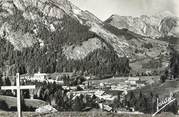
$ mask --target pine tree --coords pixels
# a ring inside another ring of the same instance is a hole
[[[9,78],[7,78],[9,77],[5,78],[5,85],[7,86],[11,86],[11,82]]]
[[[129,104],[130,102],[130,107],[135,107],[137,102],[137,100],[132,90],[130,93],[130,97]]]
[[[81,101],[79,97],[76,97],[72,106],[73,111],[81,111],[82,107]]]
[[[0,86],[3,86],[3,80],[1,74],[0,77]]]
[[[145,98],[145,94],[144,96],[140,90],[138,101],[137,99],[137,104],[136,109],[141,112],[144,112],[145,113],[147,109],[147,99]]]
[[[25,100],[23,95],[21,95],[21,108],[24,112],[27,108],[27,107],[25,103]]]
[[[11,86],[11,83],[9,78],[7,77],[5,80],[5,85],[7,86]],[[12,96],[13,95],[11,91],[10,90],[6,90],[5,93],[5,95],[10,96]]]

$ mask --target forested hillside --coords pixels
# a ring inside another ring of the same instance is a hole
[[[0,39],[0,44],[2,45],[0,51],[0,68],[6,68],[1,71],[5,70],[9,72],[9,75],[13,75],[17,72],[20,72],[21,74],[28,73],[32,73],[37,72],[40,68],[42,72],[50,73],[59,72],[65,72],[80,71],[95,75],[108,74],[125,75],[129,73],[129,63],[127,58],[119,58],[113,50],[107,46],[97,49],[91,52],[83,59],[75,60],[71,59],[67,59],[66,55],[63,53],[63,49],[64,45],[71,45],[75,46],[80,45],[85,41],[92,38],[97,37],[96,34],[89,31],[89,27],[80,24],[80,22],[72,18],[67,15],[60,20],[55,18],[45,17],[49,23],[56,22],[55,26],[53,31],[48,27],[40,20],[33,21],[25,19],[22,12],[17,9],[15,14],[5,18],[2,18],[3,23],[7,23],[10,27],[11,31],[17,33],[13,37],[14,41],[6,39],[10,35],[9,32],[4,31],[3,38]],[[26,46],[22,44],[28,43],[33,42],[32,46]],[[29,36],[21,36],[27,34]],[[17,32],[20,32],[19,36]],[[103,43],[101,39],[101,43]]]
[[[102,22],[95,16],[88,12],[82,10],[71,3],[67,0],[61,0],[57,1],[53,0],[45,0],[47,1],[39,0],[30,1],[22,0],[20,3],[19,0],[6,0],[0,2],[0,40],[3,44],[0,55],[1,55],[1,71],[5,71],[11,75],[18,71],[21,73],[33,73],[41,69],[41,72],[46,72],[50,73],[57,72],[62,72],[81,71],[90,74],[98,75],[106,73],[107,74],[126,75],[131,71],[130,66],[135,72],[158,71],[165,69],[168,63],[167,56],[168,58],[168,51],[167,49],[168,43],[162,40],[156,40],[133,32],[128,29],[119,29],[107,22]],[[150,63],[154,63],[151,66]]]

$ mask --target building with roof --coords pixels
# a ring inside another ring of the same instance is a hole
[[[33,77],[29,78],[32,80],[36,80],[41,82],[45,81],[49,78],[49,74],[43,73],[37,72],[39,73],[35,73]]]
[[[138,77],[129,77],[127,81],[125,82],[130,84],[133,85],[137,85],[137,82],[141,79]]]

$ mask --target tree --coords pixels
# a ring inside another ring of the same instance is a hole
[[[25,103],[25,100],[23,95],[21,95],[21,108],[24,112],[27,108],[27,107]]]
[[[150,113],[150,114],[155,112],[155,105],[156,107],[155,102],[156,100],[153,93],[151,91],[150,94],[146,97],[147,101],[147,106],[146,113]]]
[[[9,77],[5,78],[5,86],[11,86],[11,82],[9,78],[7,78]]]
[[[30,94],[29,89],[25,89],[27,90],[23,90],[22,93],[25,99],[26,98],[30,98]]]
[[[7,78],[9,77],[5,78],[5,85],[7,86],[11,86],[11,83],[9,78]],[[12,90],[6,90],[5,93],[5,95],[10,96],[12,96],[13,95],[11,91]]]
[[[177,100],[172,104],[171,109],[171,110],[174,114],[178,114],[178,104]]]
[[[72,103],[72,107],[73,111],[81,111],[82,107],[82,103],[80,102],[82,102],[78,96],[75,98],[73,105]]]
[[[130,97],[129,101],[130,107],[135,107],[136,106],[137,100],[132,90],[130,93]]]
[[[147,110],[147,99],[145,98],[145,94],[144,96],[140,90],[138,101],[137,99],[136,111],[137,110],[141,112],[144,112],[144,114]]]
[[[160,80],[163,84],[166,80],[167,78],[165,75],[161,75]]]
[[[0,74],[0,86],[3,86],[3,81],[1,73]]]
[[[114,99],[112,106],[112,107],[115,111],[118,107],[119,109],[120,103],[120,102],[117,97],[116,99]]]
[[[6,110],[9,110],[8,105],[6,102],[7,101],[1,100],[0,101],[0,109],[8,111]]]

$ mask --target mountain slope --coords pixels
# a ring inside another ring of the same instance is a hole
[[[156,26],[160,20],[156,17],[152,17],[142,16],[139,18],[113,16],[105,22],[103,22],[90,12],[84,11],[77,7],[67,0],[1,0],[0,5],[0,41],[1,45],[0,56],[0,70],[5,71],[10,74],[15,74],[15,72],[26,73],[33,73],[41,69],[41,72],[46,72],[50,73],[57,72],[73,72],[73,71],[96,75],[103,75],[107,74],[114,75],[128,75],[131,69],[140,72],[145,72],[151,70],[155,71],[156,70],[160,71],[166,67],[168,63],[168,59],[167,42],[153,39],[149,36],[159,36],[161,35]],[[113,19],[121,20],[118,25],[112,24]],[[117,26],[125,27],[127,29],[121,29]]]
[[[131,72],[132,74],[141,73],[145,73],[150,71],[150,73],[155,72],[153,71],[160,73],[159,72],[164,70],[169,64],[169,60],[170,54],[169,56],[168,42],[166,41],[155,39],[154,39],[137,34],[127,29],[119,29],[107,23],[104,26],[104,28],[108,29],[109,31],[117,36],[121,39],[127,41],[128,45],[129,43],[129,48],[127,48],[125,49],[125,53],[128,57],[130,61]]]
[[[65,72],[80,71],[95,75],[108,73],[109,74],[127,74],[129,70],[128,60],[125,55],[125,50],[128,46],[127,42],[118,38],[117,36],[103,28],[103,23],[97,18],[93,15],[86,11],[83,11],[76,7],[67,0],[1,0],[0,5],[0,43],[2,44],[0,52],[0,68],[10,74],[15,74],[15,72],[26,73],[32,73],[37,72],[40,67],[41,72],[46,72],[50,73],[57,72]],[[91,44],[89,48],[88,44]]]
[[[55,31],[55,25],[60,23],[61,22],[56,22],[52,20],[59,20],[63,19],[64,15],[67,15],[83,24],[84,25],[86,25],[92,29],[99,29],[100,27],[100,30],[91,30],[89,31],[96,33],[99,37],[103,36],[101,37],[106,41],[110,41],[109,38],[113,39],[114,38],[118,38],[114,35],[112,34],[103,29],[102,28],[99,24],[102,23],[99,19],[87,12],[81,10],[70,3],[69,1],[65,0],[60,0],[56,1],[50,0],[39,0],[41,1],[36,0],[32,2],[25,0],[20,1],[18,0],[9,0],[5,2],[4,0],[2,3],[2,8],[4,8],[5,12],[2,13],[2,15],[6,14],[8,17],[8,14],[11,18],[10,12],[11,13],[15,16],[19,15],[19,13],[13,12],[18,10],[22,15],[19,17],[17,17],[17,20],[26,19],[24,20],[32,21],[36,23],[40,22],[41,23],[47,27],[47,28],[53,32],[54,29]],[[6,4],[11,7],[7,9],[3,6],[6,6]],[[120,44],[122,45],[127,45],[127,44],[121,41]],[[100,33],[104,34],[103,33],[107,34],[105,37]],[[119,46],[115,46],[120,49],[120,45]],[[11,25],[15,25],[17,24],[13,24]],[[4,31],[2,28],[2,32]],[[36,28],[36,26],[33,27]],[[114,47],[114,48],[115,50],[116,48]],[[3,3],[4,1],[4,5]]]

